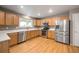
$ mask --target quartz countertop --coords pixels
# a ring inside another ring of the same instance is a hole
[[[43,28],[31,28],[27,29],[15,29],[11,30],[13,29],[9,30],[11,29],[4,30],[0,30],[0,42],[7,40],[10,40],[10,38],[7,34],[7,33],[11,33],[24,31],[28,31],[37,30],[41,30]],[[54,28],[50,28],[49,30],[56,30]]]

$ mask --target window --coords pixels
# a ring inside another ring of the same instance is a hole
[[[21,18],[20,19],[19,27],[33,27],[33,20],[29,19]]]

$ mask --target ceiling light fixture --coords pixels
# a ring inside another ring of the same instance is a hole
[[[50,8],[48,12],[51,13],[54,11],[51,9]]]
[[[20,8],[21,8],[25,7],[21,5]]]

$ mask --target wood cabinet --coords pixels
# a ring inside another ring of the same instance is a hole
[[[11,38],[9,42],[9,46],[12,46],[18,43],[17,40],[18,42],[18,38],[19,34],[17,32],[15,33],[10,33],[8,34],[10,38]]]
[[[54,17],[52,18],[48,18],[48,22],[49,26],[55,26],[56,20],[56,18]]]
[[[0,12],[0,25],[5,25],[5,12],[1,11]]]
[[[13,25],[13,22],[14,18],[13,14],[9,13],[6,13],[6,25]]]
[[[0,42],[0,53],[8,53],[9,52],[8,41],[7,39],[6,41]]]
[[[60,16],[60,20],[68,19],[67,20],[70,18],[67,16]]]
[[[19,16],[16,15],[12,13],[6,12],[6,25],[19,25]]]
[[[13,23],[14,21],[13,25],[17,25],[18,27],[19,23],[19,16],[15,15],[14,16],[14,20]]]
[[[39,30],[34,30],[30,31],[26,31],[26,40],[31,39],[33,38],[41,35],[41,31]]]
[[[54,35],[56,34],[55,31],[50,31],[49,29],[48,34],[48,38],[51,39],[55,39],[56,36]]]
[[[36,26],[37,24],[36,23],[36,19],[33,20],[33,25]]]
[[[30,39],[30,31],[26,31],[26,40]]]
[[[36,20],[37,26],[41,26],[41,20]]]
[[[50,17],[48,20],[48,25],[51,26],[52,25],[52,21]]]
[[[50,27],[51,26],[55,26],[56,24],[57,19],[58,20],[62,20],[67,19],[68,21],[69,17],[67,16],[58,16],[60,17],[55,17],[42,19],[41,21],[42,25],[44,23],[48,23]]]
[[[36,26],[41,26],[42,24],[41,25],[41,20],[36,19],[34,20],[33,21],[33,25]]]

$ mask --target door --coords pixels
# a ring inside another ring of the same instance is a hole
[[[78,46],[79,46],[79,13],[75,13],[77,14],[72,14],[72,18],[73,26],[73,36],[72,34],[73,38],[73,45]]]

